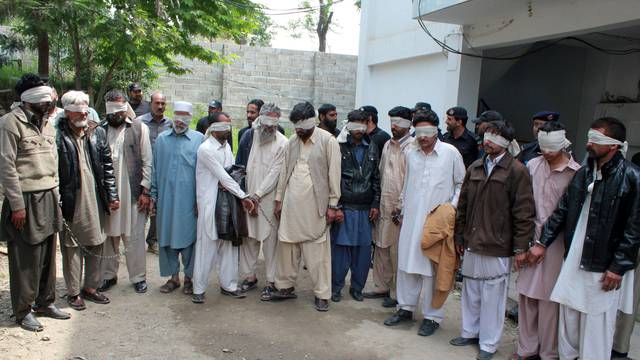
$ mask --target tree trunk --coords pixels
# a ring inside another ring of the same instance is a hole
[[[49,75],[49,42],[48,33],[45,31],[40,31],[37,35],[37,40],[38,62],[38,75],[42,78],[48,79]]]
[[[121,58],[117,58],[111,65],[106,73],[103,78],[102,82],[100,83],[100,87],[97,95],[95,98],[94,109],[98,109],[103,103],[103,98],[107,91],[107,87],[113,76],[113,74],[116,68],[121,62]]]
[[[82,60],[80,50],[80,46],[77,28],[74,27],[70,32],[71,34],[72,45],[74,56],[74,70],[75,90],[81,90]]]
[[[319,45],[318,52],[326,52],[327,38],[326,40],[327,35],[332,19],[333,14],[330,10],[333,1],[329,1],[326,5],[324,0],[319,1],[320,6],[319,10],[318,21],[316,31],[319,41]]]

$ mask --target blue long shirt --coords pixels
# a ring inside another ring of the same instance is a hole
[[[151,193],[152,198],[156,201],[157,213],[156,221],[159,246],[164,247],[168,246],[174,249],[180,249],[187,248],[196,241],[196,228],[197,224],[196,209],[196,169],[197,151],[204,139],[204,135],[190,129],[183,134],[177,134],[172,130],[163,132],[158,135],[153,151],[153,163]]]

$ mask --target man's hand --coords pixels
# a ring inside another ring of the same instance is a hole
[[[16,211],[12,211],[11,219],[12,223],[17,230],[22,230],[25,224],[26,220],[26,209],[21,209]]]
[[[379,210],[376,208],[371,208],[369,214],[369,220],[373,222],[375,222],[378,218],[379,214]]]
[[[392,222],[396,225],[398,225],[398,226],[402,224],[402,219],[401,210],[399,209],[395,209],[391,214],[392,218]]]
[[[120,207],[120,202],[117,200],[109,203],[109,209],[112,211],[118,210]]]
[[[249,198],[248,197],[241,200],[243,207],[249,214],[252,214],[254,212],[255,208],[254,202]]]
[[[326,212],[326,223],[329,224],[333,223],[336,220],[337,210],[332,208],[328,208]]]
[[[274,214],[277,220],[280,221],[282,209],[282,202],[280,201],[275,201],[275,205]]]
[[[463,256],[464,254],[464,245],[462,244],[456,244],[455,246],[456,252],[459,256]]]
[[[523,252],[516,254],[514,257],[514,267],[516,271],[520,270],[522,268],[526,267],[528,263],[528,252]]]
[[[528,260],[529,264],[535,265],[539,264],[543,261],[546,249],[546,248],[538,244],[536,244],[530,248],[528,252]]]
[[[150,210],[151,202],[150,198],[148,194],[143,193],[138,197],[137,202],[138,211],[141,212],[149,212]]]
[[[617,274],[610,271],[606,271],[603,275],[601,279],[602,285],[602,290],[607,291],[616,290],[620,289],[621,286],[622,276]]]
[[[336,212],[336,214],[335,221],[339,223],[343,223],[344,221],[344,213],[341,209],[337,209]]]

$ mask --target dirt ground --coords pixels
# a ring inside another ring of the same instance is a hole
[[[87,309],[79,312],[69,309],[62,296],[66,292],[58,256],[57,305],[72,313],[72,318],[65,321],[41,318],[45,331],[38,333],[25,332],[16,326],[11,316],[7,257],[0,253],[0,359],[210,359],[233,360],[300,359],[475,359],[477,347],[456,348],[449,345],[448,341],[459,334],[460,322],[460,293],[453,293],[446,305],[446,317],[439,330],[431,338],[417,336],[419,322],[395,328],[386,327],[382,323],[393,311],[382,307],[380,300],[353,301],[348,295],[348,289],[343,290],[343,302],[331,304],[330,312],[321,313],[314,310],[309,276],[303,270],[298,288],[299,299],[276,303],[259,301],[259,290],[251,291],[247,298],[238,300],[220,295],[215,272],[212,277],[205,305],[195,305],[179,290],[169,294],[161,294],[158,289],[164,282],[159,276],[157,255],[147,254],[149,290],[146,294],[136,294],[128,280],[125,266],[120,267],[119,283],[107,293],[111,300],[110,304],[101,306],[87,301]],[[507,320],[501,346],[495,359],[507,359],[515,350],[516,327]],[[262,266],[258,277],[264,280]]]

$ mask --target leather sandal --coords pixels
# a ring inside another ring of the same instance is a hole
[[[179,282],[176,282],[170,279],[165,284],[160,287],[159,291],[162,293],[168,293],[172,292],[177,289],[181,286]]]
[[[78,295],[73,296],[67,295],[66,298],[68,305],[73,309],[77,311],[81,311],[86,309],[86,306],[84,300]]]
[[[81,291],[81,296],[85,299],[98,304],[109,304],[110,302],[109,298],[96,290],[94,293],[90,293],[84,290]]]

